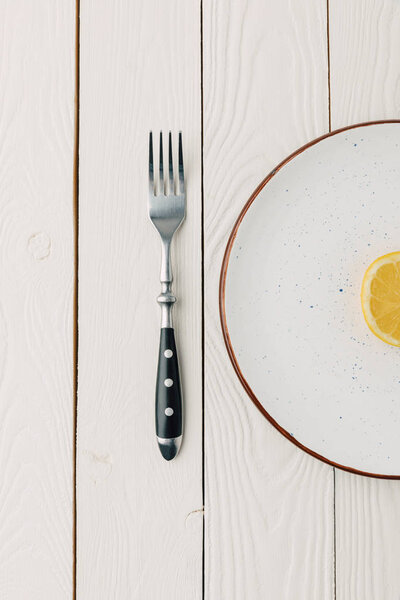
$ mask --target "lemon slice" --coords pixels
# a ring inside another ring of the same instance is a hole
[[[400,252],[393,252],[376,259],[368,268],[363,279],[361,293],[361,301],[363,313],[368,326],[373,333],[384,342],[396,346],[400,346]]]

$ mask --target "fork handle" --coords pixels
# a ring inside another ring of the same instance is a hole
[[[179,370],[174,331],[173,327],[161,327],[156,388],[156,433],[160,450],[163,456],[166,460],[170,460],[175,457],[179,450],[182,437],[182,402]]]

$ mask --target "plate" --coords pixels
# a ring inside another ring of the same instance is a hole
[[[264,416],[290,440],[314,456],[334,466],[365,475],[400,479],[400,349],[386,344],[372,334],[363,318],[360,301],[361,281],[369,264],[383,254],[400,250],[400,121],[386,121],[358,125],[333,132],[308,144],[291,155],[266,177],[243,208],[230,235],[221,270],[220,291],[221,320],[226,346],[235,370],[248,394]]]

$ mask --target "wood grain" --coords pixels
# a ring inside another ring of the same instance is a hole
[[[364,121],[395,118],[399,118],[400,110],[400,4],[395,0],[382,1],[378,0],[330,0],[331,97],[332,127],[336,128]]]
[[[359,0],[350,3],[343,0],[330,0],[331,100],[333,128],[364,121],[400,117],[400,5],[397,1]],[[337,598],[341,600],[352,600],[357,597],[366,600],[393,600],[400,597],[400,572],[398,568],[400,545],[396,532],[400,526],[400,481],[382,481],[353,476],[337,470],[336,475],[336,574]]]
[[[79,284],[78,514],[78,598],[89,600],[174,598],[183,600],[201,598],[202,522],[201,260],[201,182],[200,15],[198,2],[178,0],[137,2],[129,0],[81,0],[81,52]],[[185,438],[178,458],[168,463],[162,459],[156,443],[154,424],[154,396],[159,337],[160,311],[156,299],[160,291],[160,241],[147,215],[148,174],[148,130],[183,131],[187,195],[187,219],[176,236],[173,250],[174,288],[178,301],[174,310],[185,406]]]
[[[337,525],[336,540],[336,573],[337,599],[349,600],[354,598],[392,600],[400,596],[400,580],[398,565],[398,558],[400,551],[400,542],[397,533],[400,527],[400,486],[398,481],[380,481],[336,471],[336,521]]]
[[[313,0],[305,5],[286,0],[282,2],[236,2],[204,0],[204,177],[205,211],[206,421],[205,431],[206,453],[206,569],[205,574],[206,598],[257,599],[265,598],[333,599],[333,470],[300,451],[277,433],[252,404],[241,388],[231,366],[223,343],[218,316],[218,283],[223,251],[236,216],[256,186],[277,163],[297,147],[327,131],[328,124],[326,12],[324,4]]]
[[[0,257],[0,472],[0,597],[9,600],[72,599],[73,431],[74,400],[73,395],[73,286],[74,282],[73,221],[74,68],[75,52],[75,4],[56,0],[6,0],[0,3],[0,14],[2,49],[0,60],[0,226],[1,234]]]

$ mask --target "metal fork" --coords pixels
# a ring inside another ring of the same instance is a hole
[[[154,180],[153,139],[152,132],[150,132],[149,145],[149,216],[153,224],[161,236],[162,248],[161,273],[160,277],[161,285],[161,294],[156,298],[161,308],[161,329],[156,386],[156,433],[159,447],[163,456],[167,461],[173,459],[179,451],[182,439],[182,404],[180,380],[178,362],[172,318],[172,307],[176,300],[171,291],[172,275],[170,256],[170,248],[173,235],[182,222],[185,216],[185,194],[183,161],[182,136],[179,132],[178,165],[178,186],[175,194],[172,142],[171,132],[169,132],[168,165],[168,192],[164,183],[163,152],[163,138],[160,132],[159,165],[159,177],[157,187]]]

